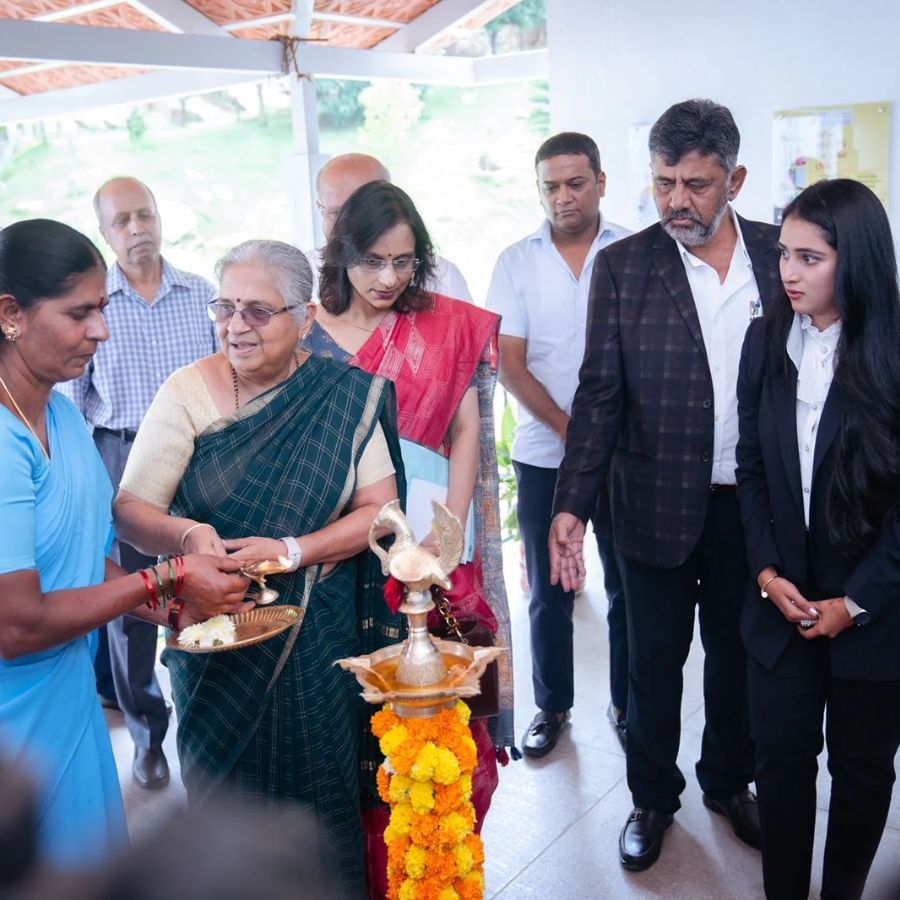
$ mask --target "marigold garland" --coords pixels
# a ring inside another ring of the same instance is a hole
[[[387,759],[376,775],[379,797],[391,806],[390,820],[384,834],[388,852],[388,900],[481,900],[484,891],[482,839],[474,833],[475,812],[471,802],[473,772],[477,762],[477,750],[469,728],[470,709],[460,700],[454,708],[424,719],[401,719],[386,705],[372,716],[372,731]]]

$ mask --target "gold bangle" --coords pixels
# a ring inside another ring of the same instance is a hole
[[[769,595],[766,590],[769,584],[776,579],[782,577],[777,574],[772,576],[764,583],[760,589],[760,596],[764,599],[768,599]]]
[[[185,530],[181,537],[179,546],[179,550],[183,552],[184,548],[184,543],[189,534],[194,530],[200,527],[207,527],[212,528],[215,530],[213,526],[208,523],[202,522],[200,523],[196,523]]]

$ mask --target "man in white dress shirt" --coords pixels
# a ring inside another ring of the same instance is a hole
[[[382,162],[370,155],[359,153],[348,153],[334,157],[323,166],[317,177],[317,207],[321,215],[324,234],[327,241],[342,206],[353,192],[365,184],[375,181],[391,181],[390,172]],[[451,262],[436,254],[434,272],[429,287],[433,292],[472,303],[472,298],[466,281],[459,269]],[[317,299],[319,270],[322,260],[322,247],[308,254],[314,275],[313,297]]]
[[[529,605],[534,696],[538,711],[523,738],[523,751],[537,758],[551,752],[568,720],[574,697],[573,628],[573,591],[551,584],[547,543],[557,469],[563,457],[566,431],[584,349],[589,287],[596,253],[630,232],[604,219],[599,209],[606,182],[595,141],[580,133],[561,133],[547,139],[537,152],[535,162],[538,192],[547,219],[536,232],[504,250],[496,264],[488,294],[487,307],[503,316],[500,328],[500,382],[518,401],[519,415],[512,455],[518,488],[517,511],[531,590]],[[611,693],[611,713],[619,735],[627,704],[627,641],[622,590],[608,529],[602,526],[599,546],[609,603]],[[597,505],[596,515],[604,519],[608,514],[605,495]]]
[[[749,572],[736,493],[735,452],[738,434],[737,370],[748,322],[780,291],[776,227],[740,218],[731,207],[747,175],[737,161],[741,136],[728,109],[707,99],[674,104],[652,127],[649,140],[654,195],[660,222],[606,249],[595,261],[587,345],[557,484],[550,544],[552,572],[568,585],[583,567],[581,544],[593,497],[609,483],[612,531],[625,590],[629,643],[629,693],[626,758],[633,807],[619,838],[620,861],[627,869],[642,870],[655,863],[686,783],[677,763],[681,731],[682,671],[693,636],[696,607],[704,651],[704,733],[696,773],[706,807],[728,818],[739,839],[759,847],[757,800],[748,788],[755,770],[749,726],[745,655],[738,628]]]

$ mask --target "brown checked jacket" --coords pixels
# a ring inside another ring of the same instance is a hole
[[[618,552],[628,558],[661,568],[683,564],[700,538],[706,513],[712,468],[714,426],[713,385],[697,311],[676,243],[658,223],[601,251],[594,264],[585,354],[567,435],[565,457],[559,470],[553,513],[568,512],[585,521],[591,517],[599,490],[609,478],[612,531]],[[738,218],[763,306],[782,289],[778,270],[777,226]]]

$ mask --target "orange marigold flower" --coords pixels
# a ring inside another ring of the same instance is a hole
[[[376,781],[378,794],[383,802],[388,803],[389,801],[389,793],[390,777],[383,767],[379,766],[376,775]]]
[[[462,900],[482,900],[484,889],[484,883],[483,876],[479,871],[473,870],[466,877],[457,879],[452,883],[454,887]]]
[[[412,821],[410,833],[410,837],[414,843],[427,847],[432,845],[435,842],[438,829],[436,816],[428,814],[424,815],[415,815]]]
[[[374,713],[371,719],[371,729],[373,734],[379,738],[391,728],[398,724],[400,720],[386,703],[382,709]]]
[[[475,867],[479,867],[483,865],[484,861],[484,848],[482,838],[476,834],[470,833],[465,837],[464,842],[472,854]]]
[[[428,877],[437,879],[443,885],[450,883],[457,874],[457,867],[455,859],[452,853],[442,850],[440,852],[436,851],[428,851],[426,860],[427,872]]]

